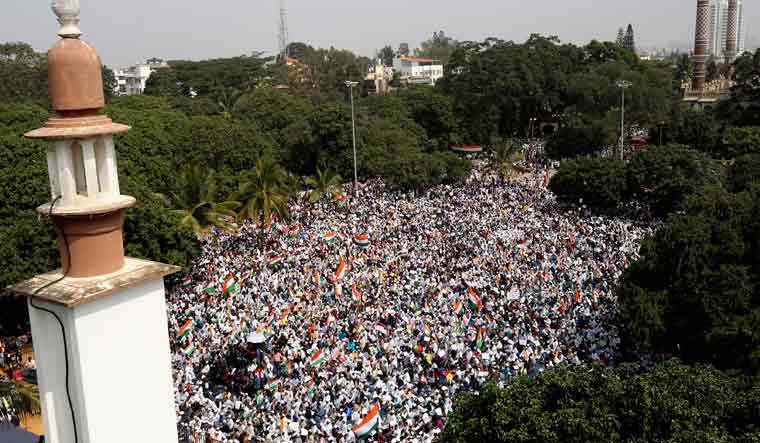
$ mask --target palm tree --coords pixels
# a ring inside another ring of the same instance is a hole
[[[517,176],[519,169],[514,163],[520,159],[521,155],[516,145],[510,139],[502,139],[494,142],[494,157],[495,163],[503,180],[511,180]]]
[[[180,226],[190,228],[200,240],[212,226],[228,230],[236,215],[235,211],[240,205],[237,201],[231,201],[217,202],[218,195],[217,178],[214,169],[204,170],[199,164],[192,164],[185,167],[181,172],[178,179],[179,192],[170,194],[171,203],[176,209],[172,211],[182,216]]]
[[[228,88],[221,86],[217,86],[214,91],[214,95],[220,110],[221,115],[226,119],[232,119],[233,111],[237,103],[243,94],[243,92],[234,88]]]
[[[15,381],[11,381],[6,383],[0,383],[0,398],[4,398],[8,400],[15,413],[22,417],[30,415],[35,415],[41,413],[39,390],[37,386],[29,383]]]
[[[316,175],[304,178],[306,185],[311,188],[309,195],[310,200],[313,204],[326,195],[330,195],[340,191],[342,184],[342,178],[332,169],[323,169],[318,167],[316,171]]]
[[[290,215],[288,205],[289,200],[292,190],[291,179],[280,165],[269,156],[257,159],[255,168],[243,176],[243,180],[234,196],[235,200],[240,201],[242,205],[237,216],[241,218],[248,218],[265,222],[269,221],[274,214],[281,219],[289,219]]]

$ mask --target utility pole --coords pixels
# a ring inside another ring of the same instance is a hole
[[[624,155],[625,129],[625,90],[629,88],[633,84],[629,81],[623,80],[619,80],[616,84],[621,90],[621,130],[619,146],[619,159],[623,161]]]
[[[354,169],[354,182],[353,191],[355,195],[358,195],[358,181],[357,162],[356,139],[355,114],[353,94],[353,88],[358,85],[358,82],[346,81],[345,84],[349,91],[350,97],[351,108],[352,122],[352,135],[353,147]]]

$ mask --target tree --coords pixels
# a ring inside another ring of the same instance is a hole
[[[392,47],[389,45],[384,47],[379,51],[378,50],[377,58],[382,61],[383,65],[387,67],[393,66],[393,61],[396,55]]]
[[[687,198],[702,191],[708,185],[720,185],[722,178],[722,172],[716,162],[712,161],[704,154],[675,145],[670,145],[659,147],[652,147],[647,150],[634,155],[628,164],[627,170],[628,190],[639,201],[649,203],[655,214],[663,217],[670,213],[682,210]]]
[[[328,196],[338,192],[341,188],[342,184],[342,178],[331,169],[323,169],[318,167],[315,175],[305,178],[305,184],[312,189],[309,194],[311,202],[316,202],[325,196]]]
[[[717,147],[716,151],[717,156],[727,159],[733,158],[747,154],[760,154],[760,127],[734,127],[725,129],[723,132]]]
[[[445,35],[444,31],[439,32],[435,32],[431,38],[422,42],[420,48],[415,49],[414,53],[416,57],[430,58],[439,61],[446,66],[458,42]]]
[[[747,52],[738,57],[730,67],[733,73],[732,78],[735,82],[731,89],[731,95],[728,100],[723,100],[718,103],[717,114],[723,120],[736,126],[760,126],[760,48],[754,54]]]
[[[577,204],[581,202],[593,208],[614,208],[624,201],[627,196],[627,188],[625,164],[620,160],[596,157],[580,157],[572,160],[563,161],[557,173],[552,177],[549,187],[561,200],[571,204]]]
[[[222,229],[229,229],[236,214],[234,210],[241,205],[235,201],[218,202],[217,181],[216,171],[202,168],[199,164],[189,164],[181,171],[178,180],[178,190],[169,194],[169,201],[174,209],[174,213],[180,216],[179,226],[184,229],[189,229],[200,239],[206,234],[211,227],[218,227]]]
[[[760,404],[760,386],[722,373],[711,367],[700,365],[691,367],[674,360],[657,365],[650,372],[631,364],[613,368],[593,366],[558,367],[533,378],[523,377],[512,380],[507,388],[501,389],[489,382],[476,393],[457,394],[454,410],[438,440],[442,443],[473,443],[477,442],[510,443],[570,443],[679,442],[755,442],[760,435],[756,421],[757,409]]]
[[[617,137],[615,130],[615,126],[610,122],[605,120],[599,120],[587,125],[576,127],[562,127],[551,137],[547,143],[546,148],[547,155],[551,158],[557,159],[572,158],[584,155],[589,155],[600,152],[606,147],[614,144]]]
[[[47,60],[44,54],[37,53],[29,44],[18,42],[14,43],[0,43],[0,103],[17,103],[30,101],[44,105],[48,102],[47,94],[48,90],[47,81]]]
[[[630,51],[635,53],[635,47],[636,49],[635,42],[633,26],[630,23],[627,28],[626,33],[624,39],[623,46]]]
[[[693,72],[693,61],[692,57],[688,54],[681,54],[677,57],[676,62],[675,79],[680,82],[688,81],[692,78]]]
[[[750,190],[754,186],[760,185],[760,154],[749,154],[740,156],[735,159],[730,171],[729,180],[732,192],[737,193]]]
[[[644,241],[641,247],[641,258],[625,271],[619,296],[624,348],[634,353],[638,351],[677,356],[688,362],[708,362],[722,369],[732,369],[757,374],[760,369],[760,256],[760,187],[734,195],[714,184],[684,202],[682,214],[672,215],[653,237]]]
[[[706,81],[711,82],[720,79],[720,73],[718,65],[714,57],[710,57],[707,63],[706,70]]]
[[[110,102],[114,95],[118,87],[118,83],[115,76],[114,72],[109,68],[103,64],[102,69],[102,76],[104,97],[106,102]]]
[[[257,159],[255,168],[251,171],[242,175],[240,187],[234,196],[236,200],[241,202],[239,213],[240,217],[264,223],[269,222],[273,215],[282,220],[286,220],[290,217],[288,205],[290,194],[287,175],[280,165],[268,157]]]
[[[520,155],[516,144],[509,139],[503,139],[494,143],[494,161],[500,175],[503,180],[512,180],[517,174],[517,168],[515,167],[515,163],[518,159]]]

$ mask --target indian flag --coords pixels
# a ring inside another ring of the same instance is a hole
[[[484,328],[480,327],[478,330],[475,341],[475,344],[478,349],[481,349],[483,345],[483,342]]]
[[[352,294],[354,299],[357,303],[361,303],[362,298],[362,294],[361,293],[357,288],[355,283],[352,288]]]
[[[336,280],[338,280],[342,279],[345,274],[346,270],[346,265],[345,261],[342,256],[341,258],[340,256],[340,262],[335,274]]]
[[[324,241],[329,244],[333,243],[338,237],[337,236],[334,232],[328,231],[330,232],[326,232],[323,237]]]
[[[366,247],[369,246],[370,242],[369,237],[367,234],[359,234],[354,237],[354,243],[358,246],[362,247]]]
[[[188,319],[184,325],[180,328],[177,334],[177,338],[179,338],[183,337],[189,333],[192,326],[192,319]]]
[[[193,280],[191,275],[188,275],[182,282],[182,287],[188,287],[192,285],[192,282]]]
[[[324,363],[327,359],[327,355],[321,350],[318,350],[315,354],[311,356],[310,361],[309,363],[310,367],[314,368],[319,366]]]
[[[276,256],[269,259],[269,266],[277,266],[283,263],[284,261],[284,257],[282,256]]]
[[[215,287],[211,286],[209,287],[207,287],[204,291],[206,294],[211,295],[215,293],[217,291]]]
[[[183,349],[183,354],[188,357],[191,357],[194,353],[196,349],[194,344],[192,343],[190,343],[187,347]]]
[[[462,315],[464,312],[464,308],[463,304],[461,300],[457,300],[454,306],[454,311],[457,316]]]
[[[387,335],[387,331],[386,327],[382,324],[381,323],[377,323],[375,326],[375,330],[380,333],[385,335],[386,333]]]
[[[380,419],[380,408],[379,404],[375,404],[364,419],[352,430],[355,436],[359,440],[366,440],[374,430],[378,427]]]
[[[472,288],[468,288],[468,294],[470,303],[473,309],[475,309],[479,312],[481,310],[483,305],[481,299],[477,294]]]
[[[290,311],[289,307],[286,307],[282,312],[280,316],[279,321],[280,326],[286,325],[285,324],[289,315]]]
[[[430,327],[426,324],[424,324],[423,329],[423,331],[426,336],[430,336],[431,335],[431,331]]]
[[[233,275],[229,275],[225,281],[223,287],[223,294],[235,294],[233,293],[237,291],[237,283]]]
[[[270,391],[273,392],[277,390],[279,386],[279,380],[274,380],[266,385],[265,388]]]

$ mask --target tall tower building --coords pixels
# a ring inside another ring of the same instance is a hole
[[[727,43],[729,24],[729,0],[711,0],[710,11],[710,28],[708,50],[708,55],[715,57],[720,60],[724,60]],[[743,0],[737,0],[737,5],[736,48],[737,54],[741,54],[745,49],[747,32],[745,27],[744,18]]]
[[[51,200],[37,209],[41,216],[52,217],[58,238],[62,268],[17,284],[11,290],[27,297],[38,375],[39,389],[46,443],[120,443],[151,442],[174,443],[178,441],[163,277],[179,270],[173,266],[125,257],[122,231],[125,211],[136,203],[135,198],[120,194],[114,135],[128,131],[128,126],[116,123],[103,114],[104,98],[100,59],[94,48],[80,39],[79,20],[79,0],[54,0],[52,6],[60,24],[59,40],[48,53],[48,80],[51,106],[57,115],[47,121],[43,127],[24,134],[28,138],[49,142],[46,154]]]
[[[704,92],[705,80],[705,66],[707,57],[710,29],[710,0],[697,0],[697,8],[695,28],[694,67],[694,72],[692,80],[692,90],[699,93]]]
[[[737,28],[738,22],[738,0],[729,0],[728,3],[726,35],[726,43],[724,56],[725,60],[725,63],[732,63],[737,54],[737,38],[738,32]]]

